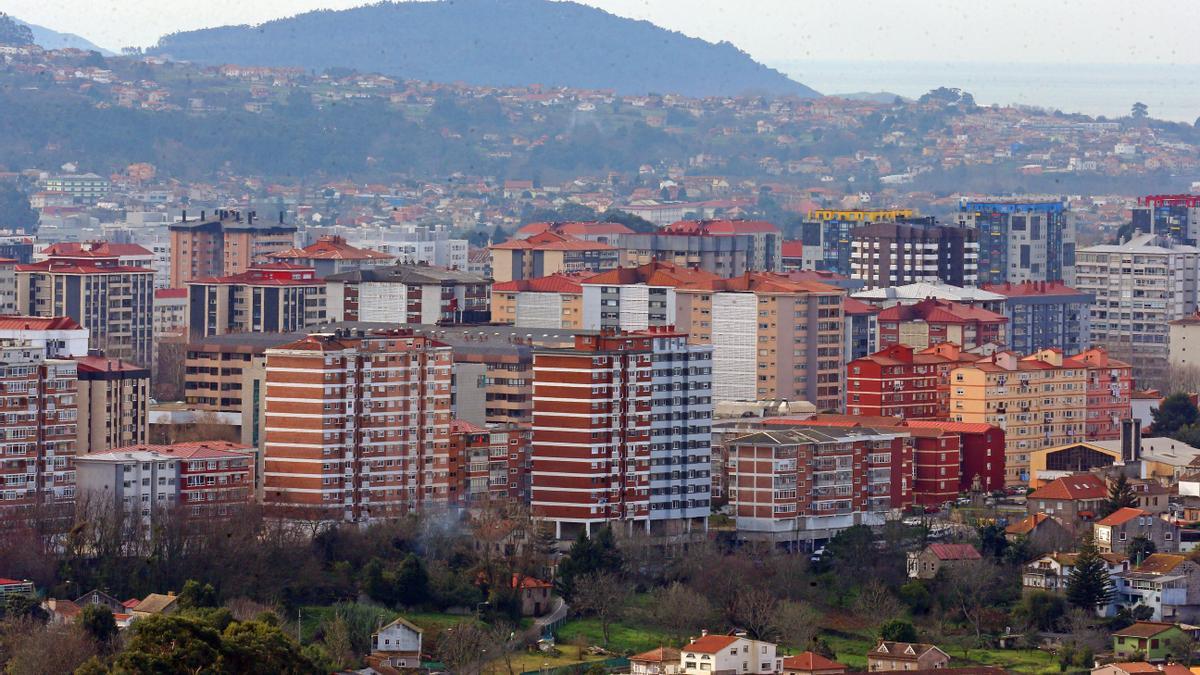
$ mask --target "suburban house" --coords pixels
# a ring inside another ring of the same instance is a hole
[[[1113,633],[1113,655],[1118,658],[1127,658],[1136,653],[1149,661],[1164,661],[1171,655],[1170,640],[1186,635],[1179,626],[1171,623],[1141,621]]]
[[[675,675],[681,672],[681,655],[680,650],[669,647],[660,647],[649,651],[629,657],[630,665],[630,675]]]
[[[948,665],[951,657],[945,652],[932,644],[880,641],[878,645],[867,653],[868,671],[892,671],[945,669]]]
[[[1117,510],[1094,524],[1095,543],[1101,552],[1126,552],[1129,542],[1138,537],[1144,537],[1154,544],[1156,551],[1163,552],[1176,552],[1179,546],[1179,527],[1155,514],[1136,508],[1126,507]]]
[[[1137,662],[1122,662],[1104,665],[1091,670],[1091,675],[1192,675],[1192,671],[1187,667],[1176,664],[1155,665],[1144,661]]]
[[[776,657],[776,644],[750,639],[743,634],[718,635],[705,633],[700,637],[692,640],[681,648],[681,675],[714,675],[718,673],[746,673],[754,675],[772,675],[782,670],[782,659]]]
[[[514,574],[512,578],[512,588],[518,589],[521,601],[521,616],[540,616],[550,611],[553,584],[536,578]]]
[[[843,664],[833,661],[811,651],[806,651],[796,655],[784,657],[782,675],[842,675],[848,672],[848,668]]]
[[[420,666],[423,630],[402,618],[397,618],[372,635],[372,651],[366,660],[371,668],[414,669]]]
[[[1069,528],[1075,527],[1078,523],[1094,519],[1103,501],[1107,500],[1108,490],[1105,481],[1094,474],[1078,474],[1058,478],[1040,487],[1026,497],[1027,514],[1043,513],[1054,517]]]
[[[1150,620],[1194,623],[1200,616],[1200,565],[1181,554],[1157,553],[1148,557],[1139,565],[1114,576],[1115,594],[1114,603],[1125,606],[1131,609],[1139,605],[1144,605],[1154,610]]]
[[[1064,590],[1073,568],[1077,553],[1053,553],[1038,558],[1025,566],[1022,576],[1023,588],[1056,591]],[[1110,577],[1129,569],[1128,556],[1120,553],[1102,553],[1101,557],[1106,563],[1106,567]]]
[[[133,618],[140,619],[155,615],[169,615],[174,613],[179,609],[178,598],[175,593],[171,592],[166,595],[154,593],[148,595],[132,608]]]
[[[1073,539],[1070,532],[1054,518],[1044,513],[1035,513],[1008,525],[1005,529],[1005,538],[1014,543],[1021,540],[1028,541],[1032,546],[1041,550],[1051,550],[1061,545],[1069,545]]]
[[[118,599],[100,590],[92,590],[73,601],[82,608],[91,605],[104,606],[114,613],[126,613],[128,608]]]
[[[909,578],[931,579],[937,576],[938,572],[943,568],[981,559],[981,554],[970,544],[952,544],[934,543],[920,551],[908,553],[908,574]]]
[[[75,623],[81,615],[82,610],[75,602],[64,599],[47,599],[41,602],[41,608],[49,614],[49,623],[59,625]]]

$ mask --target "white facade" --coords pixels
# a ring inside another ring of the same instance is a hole
[[[681,672],[685,675],[712,675],[716,673],[731,673],[765,675],[782,672],[782,658],[777,658],[776,644],[768,642],[750,639],[740,636],[728,636],[732,640],[727,644],[718,648],[707,646],[721,641],[722,636],[705,636],[681,648]]]
[[[711,513],[712,347],[688,344],[686,334],[670,334],[653,339],[652,403],[651,417],[650,521],[685,520],[690,528],[693,519],[703,524]]]
[[[626,331],[645,330],[651,327],[674,326],[676,317],[676,295],[675,288],[632,284],[596,285],[584,283],[582,287],[583,317],[582,328],[596,330],[604,328],[615,328]]]
[[[757,400],[757,337],[758,299],[755,293],[715,293],[712,299],[713,390],[713,398],[718,401],[741,400],[750,401]]]
[[[178,478],[178,459],[146,451],[129,451],[77,456],[75,460],[77,490],[80,495],[88,495],[90,499],[100,499],[119,505],[128,513],[140,515],[143,522],[149,523],[154,509],[165,509],[177,503],[179,493]]]
[[[0,322],[0,341],[14,340],[23,342],[44,352],[48,358],[66,358],[83,357],[88,355],[88,344],[90,331],[86,328],[80,327],[72,329],[39,329],[32,324],[27,328],[19,324],[20,318],[11,318]],[[45,319],[31,318],[32,322],[45,321]]]
[[[422,647],[422,630],[402,619],[398,619],[383,627],[376,633],[372,635],[372,651],[374,655],[384,658],[388,665],[404,669],[419,667]]]
[[[450,238],[447,231],[439,227],[433,228],[415,225],[397,225],[399,226],[374,228],[366,232],[356,231],[339,231],[352,246],[380,251],[396,257],[394,264],[424,264],[451,269],[468,270],[468,242],[464,239]]]
[[[519,292],[516,296],[516,320],[513,324],[518,327],[529,328],[558,329],[563,328],[563,296],[559,293]]]

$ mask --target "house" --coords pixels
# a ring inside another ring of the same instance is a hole
[[[32,581],[26,580],[18,580],[6,578],[0,578],[0,604],[6,604],[9,596],[14,595],[34,595],[35,591]]]
[[[550,611],[553,584],[533,577],[513,574],[511,583],[513,588],[518,590],[521,601],[521,610],[522,616],[540,616]]]
[[[806,651],[799,654],[786,657],[783,661],[783,675],[841,675],[848,672],[847,666],[833,661],[811,651]]]
[[[629,657],[630,665],[630,675],[675,675],[681,672],[680,650],[669,647],[661,647]]]
[[[932,644],[880,641],[878,645],[867,653],[868,671],[903,671],[945,669],[948,665],[951,657],[945,652]]]
[[[1146,558],[1141,564],[1114,576],[1115,593],[1114,603],[1131,609],[1139,605],[1144,605],[1154,610],[1150,620],[1195,623],[1200,617],[1200,565],[1180,554],[1156,553]]]
[[[909,552],[908,557],[908,574],[909,578],[931,579],[937,576],[938,572],[944,567],[980,560],[981,556],[975,548],[968,544],[951,544],[935,543],[918,552]]]
[[[135,618],[139,619],[155,615],[169,615],[175,613],[179,608],[178,598],[172,591],[165,595],[154,593],[148,595],[132,608],[132,612]]]
[[[1192,675],[1192,671],[1188,668],[1177,664],[1167,664],[1160,667],[1144,661],[1137,662],[1124,662],[1109,664],[1091,670],[1091,675]]]
[[[103,606],[106,607],[115,614],[120,613],[126,613],[129,609],[123,602],[112,596],[100,590],[93,590],[75,599],[74,603],[82,608],[91,605]]]
[[[1179,526],[1156,515],[1138,508],[1125,507],[1115,511],[1093,524],[1096,546],[1102,552],[1126,552],[1130,542],[1137,537],[1144,537],[1153,543],[1157,552],[1177,552],[1179,547]]]
[[[49,615],[49,623],[58,625],[74,623],[78,619],[82,612],[82,608],[73,601],[62,599],[48,599],[41,602],[41,606]]]
[[[1101,506],[1108,496],[1108,487],[1101,478],[1092,474],[1077,474],[1058,478],[1038,488],[1026,497],[1027,514],[1045,513],[1056,518],[1068,528],[1074,528],[1080,523],[1094,519]]]
[[[1065,544],[1069,545],[1073,538],[1068,530],[1054,518],[1044,513],[1034,513],[1016,522],[1009,524],[1005,529],[1005,536],[1008,541],[1015,542],[1023,540],[1029,542],[1035,549],[1046,550],[1051,550]]]
[[[1164,661],[1171,655],[1170,642],[1175,638],[1185,635],[1184,631],[1178,626],[1171,623],[1140,621],[1123,629],[1113,632],[1113,655],[1118,658],[1127,658],[1136,653],[1150,661]]]
[[[372,649],[367,661],[369,666],[376,669],[383,668],[402,669],[419,667],[422,648],[422,629],[400,617],[379,629],[372,637]]]
[[[1022,584],[1024,588],[1054,591],[1064,590],[1073,568],[1077,553],[1053,553],[1037,559],[1026,565],[1023,571]],[[1120,553],[1104,553],[1100,556],[1106,563],[1106,568],[1110,577],[1129,570],[1128,556]]]
[[[743,673],[762,675],[778,673],[782,668],[782,659],[777,657],[775,644],[747,638],[744,633],[721,635],[709,634],[705,630],[699,638],[694,638],[681,648],[680,673],[684,675],[715,675],[719,673]]]

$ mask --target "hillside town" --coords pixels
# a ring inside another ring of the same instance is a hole
[[[212,673],[810,675],[858,672],[1200,674],[1200,132],[1138,114],[1111,120],[1017,106],[976,106],[969,93],[942,88],[918,99],[637,96],[561,87],[442,84],[365,73],[179,62],[131,51],[121,56],[0,43],[0,83],[71,114],[126,115],[137,124],[220,124],[234,116],[279,129],[356,105],[439,139],[436,151],[405,156],[403,145],[361,147],[363,158],[261,169],[245,158],[193,164],[181,149],[103,151],[103,123],[87,148],[47,140],[0,149],[0,658],[10,673]]]

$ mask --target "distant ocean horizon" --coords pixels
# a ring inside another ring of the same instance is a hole
[[[1128,115],[1132,104],[1140,101],[1148,106],[1151,117],[1192,124],[1200,117],[1200,64],[1054,64],[963,62],[951,63],[917,62],[782,61],[768,64],[795,80],[826,94],[842,94],[885,91],[913,99],[939,86],[956,87],[971,93],[979,105],[1018,104],[1096,116],[1117,117]]]

